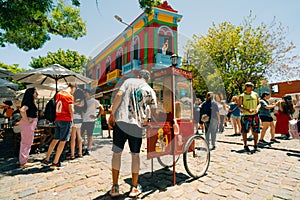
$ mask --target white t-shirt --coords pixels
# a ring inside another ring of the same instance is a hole
[[[295,113],[294,111],[293,117],[294,119],[298,119],[299,114],[300,110],[300,108],[295,108]],[[300,106],[300,100],[297,100],[296,106]]]
[[[151,106],[155,108],[157,107],[156,95],[154,91],[143,79],[135,78],[129,78],[123,83],[120,89],[124,93],[120,104],[115,114],[115,120],[137,125],[142,128],[142,124],[147,117],[147,105]]]
[[[225,107],[224,109],[224,105],[220,103],[217,102],[219,111],[220,116],[221,115],[226,115],[227,111]]]
[[[83,122],[93,122],[96,120],[92,118],[89,116],[91,115],[95,116],[96,114],[97,109],[101,106],[101,105],[98,100],[97,100],[93,98],[88,99],[90,100],[86,100],[87,104],[87,109],[85,113],[83,113]]]

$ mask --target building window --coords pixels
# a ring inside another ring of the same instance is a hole
[[[139,60],[140,56],[140,38],[137,36],[135,36],[134,41],[134,54],[133,59],[138,60]]]
[[[279,93],[279,88],[277,84],[276,85],[272,85],[271,88],[272,94],[276,94]]]
[[[158,30],[158,36],[159,34],[158,41],[158,52],[163,54],[172,55],[173,53],[173,46],[172,48],[173,40],[173,32],[169,27],[165,26],[161,26]]]
[[[97,67],[96,75],[96,79],[97,81],[100,77],[100,64],[98,68]]]
[[[123,61],[122,63],[123,57],[123,49],[121,48],[119,48],[118,52],[117,50],[116,59],[116,69],[122,70],[122,69]]]
[[[109,56],[106,61],[106,70],[105,71],[107,75],[110,71],[111,69],[111,60]]]

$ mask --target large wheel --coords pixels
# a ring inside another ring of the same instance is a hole
[[[173,166],[173,155],[166,155],[158,157],[157,158],[157,159],[159,163],[161,166],[169,168]],[[175,156],[175,164],[177,163],[180,157],[180,154],[176,155]]]
[[[184,150],[183,156],[184,166],[187,172],[190,176],[194,178],[198,178],[204,175],[206,172],[209,166],[210,160],[210,154],[209,147],[206,141],[202,136],[198,135],[192,135],[194,136],[190,137],[186,143]]]

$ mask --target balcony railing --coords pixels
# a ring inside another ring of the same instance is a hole
[[[131,62],[130,62],[122,66],[122,75],[125,75],[133,71],[134,70],[141,70],[141,61],[139,60],[135,60],[134,58],[133,63],[133,67]]]
[[[170,55],[166,55],[161,53],[157,53],[155,56],[155,64],[153,68],[156,69],[160,69],[171,66],[172,65],[170,57],[171,57]],[[181,68],[181,57],[178,57],[177,66],[179,68]]]
[[[122,71],[118,69],[117,69],[113,70],[114,71],[108,73],[107,76],[107,84],[115,84],[122,76]]]

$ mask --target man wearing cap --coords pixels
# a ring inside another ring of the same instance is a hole
[[[110,194],[113,197],[120,196],[118,183],[119,173],[121,162],[121,156],[127,139],[129,144],[130,150],[132,157],[132,186],[128,197],[135,197],[141,193],[141,188],[138,184],[138,180],[140,164],[140,159],[139,155],[142,142],[142,127],[147,120],[148,113],[147,112],[147,105],[154,109],[157,106],[156,95],[154,91],[147,83],[150,79],[150,73],[146,70],[141,70],[139,73],[139,78],[130,78],[124,81],[116,95],[113,101],[109,123],[113,128],[113,145],[112,149],[113,153],[112,160],[112,173],[113,185]],[[155,113],[152,110],[151,113]]]
[[[258,134],[260,131],[260,122],[259,118],[258,113],[260,106],[259,97],[257,93],[253,91],[255,85],[251,82],[247,82],[246,84],[245,82],[245,91],[239,97],[239,107],[243,113],[241,119],[241,123],[242,127],[241,131],[243,139],[244,147],[245,152],[250,153],[252,153],[251,152],[247,144],[247,134],[252,128],[252,132],[254,140],[254,151],[259,151],[258,148],[257,144],[258,140]]]

